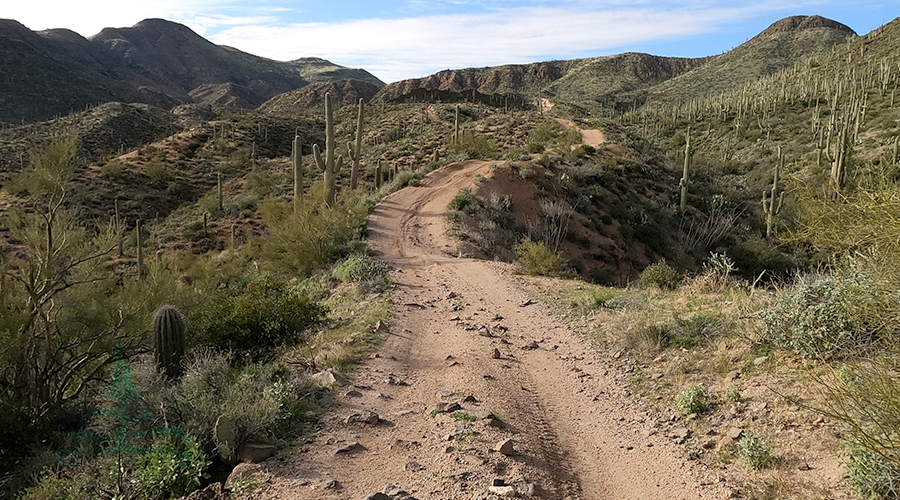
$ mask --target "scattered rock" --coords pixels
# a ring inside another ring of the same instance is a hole
[[[501,497],[514,497],[516,494],[516,490],[511,486],[490,486],[488,489],[489,492]]]
[[[338,448],[335,452],[335,454],[350,454],[360,452],[366,450],[364,446],[357,442],[354,442]]]
[[[500,359],[501,357],[501,353],[499,349],[495,348],[494,347],[492,354],[492,359]]]
[[[532,341],[525,344],[522,348],[522,349],[531,350],[538,349],[539,347],[538,343],[534,341]]]
[[[228,495],[225,491],[221,482],[217,482],[211,484],[204,488],[193,492],[185,497],[181,500],[223,500],[228,498]]]
[[[735,370],[730,372],[725,376],[725,380],[729,382],[733,382],[741,377],[741,372],[737,370]]]
[[[673,429],[670,433],[670,437],[683,440],[688,438],[692,432],[688,428],[684,427],[678,427]]]
[[[432,410],[432,413],[444,413],[447,407],[447,403],[445,402],[436,402]]]
[[[331,480],[327,480],[323,485],[323,489],[327,489],[334,490],[342,489],[342,485],[339,481],[332,479]]]
[[[408,495],[408,492],[403,489],[402,488],[391,483],[388,483],[382,491],[386,495],[392,497],[404,495]]]
[[[380,492],[376,492],[378,493],[373,493],[365,497],[364,500],[392,500],[391,497]]]
[[[381,335],[385,335],[389,333],[389,329],[386,323],[385,323],[381,321],[376,322],[376,323],[373,328],[373,333]]]
[[[233,481],[239,480],[241,478],[248,479],[253,475],[262,471],[262,469],[260,465],[253,463],[239,463],[232,471],[225,482],[224,489],[231,490]]]
[[[472,395],[467,395],[463,400],[464,403],[470,403],[477,404],[479,401]]]
[[[350,385],[348,380],[342,376],[336,373],[332,370],[328,369],[317,373],[311,376],[310,377],[310,381],[315,385],[321,387],[328,387],[334,385],[346,386]]]
[[[251,443],[246,443],[237,450],[237,459],[241,462],[259,463],[273,456],[277,453],[277,449],[274,445]]]
[[[359,391],[355,390],[351,390],[344,393],[345,397],[358,398],[363,396],[363,394]]]
[[[741,428],[735,427],[730,427],[727,432],[727,436],[734,440],[735,440],[739,439],[742,435],[743,431]]]
[[[515,450],[511,439],[506,439],[501,441],[495,445],[494,450],[495,451],[507,456],[511,456],[515,454]]]
[[[401,386],[406,386],[410,385],[406,382],[391,375],[386,381],[386,383],[390,385]]]
[[[455,393],[454,391],[450,390],[440,390],[438,394],[440,398],[448,398],[454,395]]]
[[[358,413],[353,414],[347,417],[346,423],[350,424],[355,423],[363,423],[371,425],[377,425],[380,419],[379,416],[375,413],[371,411],[363,411]]]
[[[415,461],[411,461],[405,464],[404,469],[409,472],[417,472],[424,471],[426,468],[421,464]]]
[[[804,461],[803,463],[798,466],[798,470],[801,471],[808,471],[812,470],[811,466],[806,462]]]
[[[825,419],[821,416],[817,417],[812,423],[813,426],[817,426],[822,425],[825,421]]]
[[[519,304],[519,307],[526,307],[528,306],[536,303],[535,301],[529,298]]]
[[[446,405],[444,412],[448,413],[458,411],[462,409],[462,406],[458,403],[453,403]]]
[[[725,449],[734,443],[735,439],[728,435],[724,435],[722,439],[721,438],[716,446],[716,451],[721,451]]]
[[[452,299],[458,297],[458,296],[455,292],[451,291],[444,296],[448,299]]]
[[[755,358],[753,362],[754,366],[758,367],[765,363],[769,359],[768,356],[763,356]]]

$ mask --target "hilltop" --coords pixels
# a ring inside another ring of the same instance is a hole
[[[287,62],[280,62],[252,55],[230,47],[216,45],[203,38],[184,25],[160,19],[146,19],[129,28],[106,28],[88,39],[69,30],[59,29],[34,32],[14,20],[0,20],[0,62],[7,77],[0,84],[0,123],[15,124],[45,120],[105,102],[114,101],[143,103],[166,109],[188,103],[208,103],[220,109],[252,109],[274,96],[315,82],[354,78],[379,86],[384,84],[365,70],[346,68],[318,58],[303,58]]]

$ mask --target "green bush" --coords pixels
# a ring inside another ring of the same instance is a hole
[[[344,282],[352,282],[357,284],[360,293],[365,294],[373,292],[383,292],[389,289],[391,285],[391,280],[388,267],[382,262],[374,260],[367,255],[356,255],[347,259],[334,268],[333,273],[334,277]]]
[[[858,448],[852,450],[846,465],[847,469],[846,482],[864,498],[873,500],[886,499],[895,499],[900,498],[900,454],[892,450],[884,450],[891,457],[887,460],[884,455],[867,449]]]
[[[458,141],[453,144],[450,149],[455,153],[460,154],[464,154],[467,159],[497,159],[499,150],[495,142],[483,134],[478,134],[470,131],[468,132],[461,132]]]
[[[738,455],[747,466],[754,470],[770,467],[774,464],[774,458],[769,448],[762,439],[755,434],[749,431],[744,431],[737,443],[737,451]]]
[[[707,410],[708,406],[708,396],[705,390],[699,386],[690,386],[676,396],[675,402],[679,409],[686,414],[701,414]]]
[[[563,264],[563,258],[559,252],[553,252],[542,242],[534,242],[530,238],[526,238],[516,245],[514,249],[517,257],[516,264],[524,273],[543,276],[554,276],[558,275],[562,272]]]
[[[869,343],[877,336],[881,322],[890,306],[879,291],[877,285],[864,274],[856,271],[843,271],[827,276],[820,275],[805,277],[797,284],[779,297],[773,305],[762,313],[761,317],[765,328],[764,339],[778,346],[789,349],[802,356],[811,358],[837,354]]]
[[[277,280],[270,274],[260,274],[244,286],[239,284],[219,289],[215,297],[211,297],[191,314],[189,323],[195,331],[195,343],[207,346],[255,353],[265,351],[278,345],[302,340],[304,332],[323,318],[325,313],[324,307],[313,301],[302,292],[291,288],[284,282]]]
[[[460,190],[454,198],[450,202],[448,205],[448,209],[455,212],[460,212],[471,215],[478,209],[478,200],[476,196],[467,190]]]
[[[640,284],[644,286],[656,286],[665,289],[675,289],[680,281],[679,273],[673,268],[664,262],[661,261],[650,265],[644,269],[640,275],[639,280]]]

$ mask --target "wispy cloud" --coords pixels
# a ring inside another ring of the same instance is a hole
[[[361,65],[387,81],[429,74],[439,69],[529,62],[565,54],[569,57],[584,56],[646,40],[662,40],[710,31],[721,23],[734,21],[747,13],[742,8],[724,8],[695,11],[661,11],[646,9],[583,11],[568,8],[529,7],[513,9],[501,9],[492,13],[425,16],[396,19],[370,19],[331,23],[299,23],[286,26],[240,26],[220,31],[210,36],[213,41],[234,46],[249,52],[283,60],[312,55],[323,57],[345,65]]]

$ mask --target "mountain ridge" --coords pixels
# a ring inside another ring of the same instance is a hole
[[[284,63],[211,43],[186,26],[162,19],[150,18],[126,28],[105,28],[92,37],[86,38],[68,29],[31,30],[15,20],[0,19],[0,67],[8,77],[0,81],[0,123],[15,124],[45,120],[90,106],[112,101],[144,103],[163,108],[172,108],[180,104],[207,103],[220,108],[254,108],[274,96],[315,82],[354,78],[380,86],[382,82],[365,70],[342,67],[320,58],[302,58]]]

